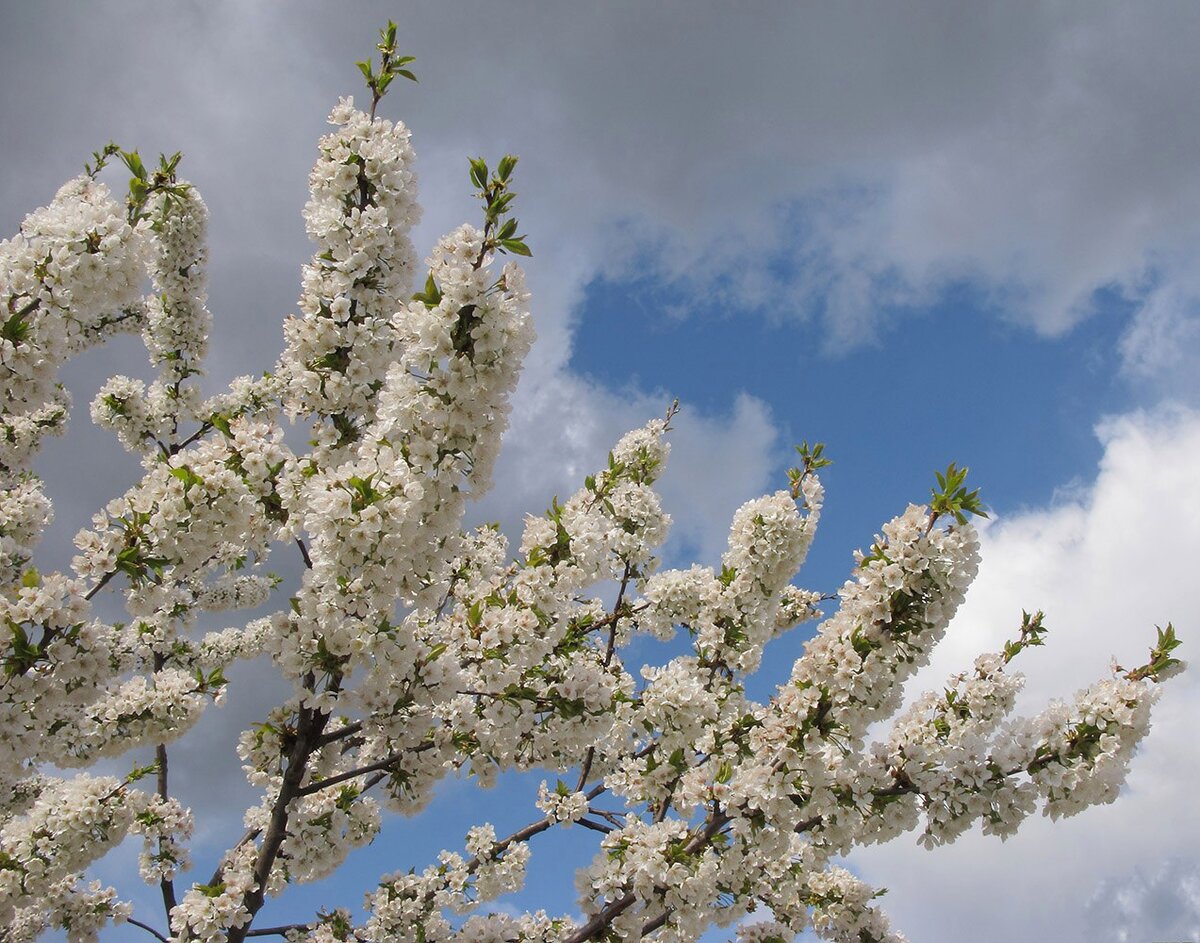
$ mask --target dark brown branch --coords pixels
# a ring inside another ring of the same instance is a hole
[[[215,428],[211,422],[207,420],[201,424],[199,428],[186,439],[181,442],[172,444],[170,448],[170,454],[173,455],[178,453],[191,444],[197,441]]]
[[[169,798],[168,781],[168,756],[165,744],[157,744],[156,749],[157,781],[157,792],[160,798],[165,801]],[[174,934],[171,917],[172,910],[177,906],[177,899],[174,884],[170,878],[165,877],[160,880],[160,888],[169,934]],[[154,657],[155,671],[160,671],[165,663],[165,657],[157,652]],[[162,842],[160,838],[159,845],[160,852],[162,849]]]
[[[330,715],[303,706],[299,712],[295,740],[289,753],[288,763],[254,867],[255,889],[245,895],[243,904],[252,919],[263,906],[266,896],[266,888],[272,869],[288,830],[290,803],[302,795],[301,786],[310,757]],[[229,929],[227,943],[243,943],[249,927]],[[337,679],[333,680],[328,690],[337,690]],[[314,684],[310,673],[307,686],[311,689]]]
[[[606,905],[597,913],[566,939],[565,943],[583,943],[600,935],[614,919],[630,907],[637,899],[633,892],[628,892],[619,899]]]
[[[115,576],[117,571],[113,570],[106,573],[85,595],[85,599],[90,600],[104,588],[111,579]]]
[[[407,751],[394,754],[378,762],[317,781],[299,789],[298,795],[303,796],[311,795],[330,787],[376,771],[387,771],[406,755]]]
[[[334,785],[371,773],[381,772],[386,773],[393,766],[407,755],[421,753],[433,748],[433,742],[426,740],[414,747],[395,753],[380,761],[312,783],[301,788],[298,793],[299,796],[308,796]],[[367,788],[376,784],[385,776],[372,777]],[[338,737],[334,737],[325,742],[331,742]]]
[[[164,935],[147,924],[140,921],[132,917],[127,917],[126,922],[149,933],[158,939],[162,943],[169,943],[168,937]]]
[[[230,852],[235,851],[249,842],[256,840],[261,833],[261,829],[257,828],[247,830],[242,837],[233,847]],[[224,870],[224,865],[218,865],[212,876],[207,883],[211,886],[221,883]]]
[[[668,908],[656,917],[644,924],[641,931],[641,935],[643,938],[647,936],[663,926],[669,918],[672,912],[672,908]]]
[[[637,902],[637,895],[631,891],[604,906],[601,910],[565,939],[564,943],[580,943],[600,937],[616,917],[627,910]],[[730,820],[730,816],[715,809],[710,814],[710,818],[704,829],[695,835],[685,848],[685,853],[690,854],[697,852],[713,838]],[[665,913],[661,919],[667,919]]]
[[[324,734],[317,742],[316,747],[320,748],[361,731],[363,727],[362,722],[355,722],[346,725],[334,731]]]
[[[493,844],[488,859],[482,859],[477,856],[473,857],[466,862],[465,868],[468,874],[473,874],[483,863],[508,849],[512,845],[524,841],[552,827],[555,823],[554,819],[548,817],[525,826],[507,837]]]

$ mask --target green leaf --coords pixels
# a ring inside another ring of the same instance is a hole
[[[0,338],[6,339],[16,347],[26,340],[30,332],[31,326],[26,319],[27,315],[26,311],[19,311],[11,316],[0,325]]]
[[[429,308],[436,307],[440,302],[442,295],[434,279],[432,272],[430,272],[427,277],[423,291],[414,294],[411,299],[422,302]]]
[[[506,191],[497,194],[489,203],[489,209],[496,217],[506,212],[509,206],[518,194],[512,191]]]
[[[472,182],[479,188],[483,190],[486,186],[488,173],[488,169],[485,161],[481,158],[470,158],[469,161],[471,170],[470,175]]]
[[[131,152],[120,151],[120,155],[122,160],[137,180],[144,181],[147,179],[147,172],[138,152],[135,150]]]
[[[500,239],[499,244],[506,250],[515,254],[527,257],[531,257],[531,252],[525,243],[520,239]]]

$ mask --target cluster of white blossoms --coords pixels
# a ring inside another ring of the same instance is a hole
[[[579,791],[572,792],[559,780],[556,789],[552,791],[544,781],[539,787],[536,805],[553,820],[568,825],[581,819],[587,814],[589,806],[587,794]]]
[[[70,356],[118,331],[137,327],[143,318],[140,290],[147,250],[139,229],[132,226],[106,186],[84,175],[63,185],[50,205],[28,215],[16,237],[0,242],[0,507],[0,583],[16,582],[51,511],[38,480],[29,476],[30,463],[44,436],[64,431],[70,399],[57,380],[58,369]]]
[[[118,375],[108,380],[91,403],[92,422],[114,432],[125,449],[142,454],[164,448],[182,422],[204,419],[204,407],[196,385],[185,382],[200,373],[200,364],[206,353],[211,316],[206,306],[207,276],[207,209],[193,187],[177,185],[152,195],[144,208],[143,222],[150,254],[148,271],[154,291],[146,297],[143,307],[142,337],[152,364],[159,369],[159,377],[148,387],[140,380]]]
[[[344,415],[348,423],[370,412],[382,379],[394,361],[395,338],[391,323],[395,302],[411,293],[416,260],[408,233],[419,219],[408,130],[402,125],[371,118],[344,98],[328,119],[338,130],[320,139],[320,157],[310,176],[311,195],[304,212],[307,231],[318,244],[318,252],[303,270],[299,317],[289,318],[284,327],[288,345],[280,366],[289,414]],[[317,430],[321,445],[336,446],[346,434],[345,426],[321,425]]]
[[[1162,630],[1149,660],[1029,719],[1009,718],[1022,679],[1009,666],[1019,649],[1041,643],[1040,617],[1023,624],[1020,638],[917,700],[876,743],[868,728],[899,710],[903,685],[943,635],[978,566],[977,501],[952,465],[929,506],[914,505],[886,525],[837,597],[794,585],[822,512],[821,447],[803,446],[788,489],[747,502],[735,513],[721,567],[658,568],[670,521],[655,490],[668,458],[671,412],[626,435],[572,496],[527,519],[514,560],[498,527],[464,528],[467,503],[487,491],[532,328],[522,270],[499,254],[528,255],[511,213],[513,159],[470,162],[485,220],[442,237],[419,272],[409,235],[418,215],[408,129],[373,115],[384,87],[404,70],[388,28],[381,73],[362,63],[374,100],[369,114],[342,100],[320,145],[304,219],[316,244],[275,370],[204,399],[197,384],[207,344],[205,205],[166,157],[155,173],[112,146],[135,174],[125,208],[90,174],[71,182],[0,248],[0,890],[0,939],[23,943],[56,926],[81,943],[120,919],[169,943],[243,943],[289,886],[325,877],[385,829],[384,812],[417,813],[448,774],[490,785],[504,770],[542,770],[532,822],[505,837],[484,821],[425,868],[371,882],[362,913],[315,910],[309,922],[268,929],[294,943],[575,943],[612,938],[692,943],[712,925],[733,926],[743,943],[782,943],[810,928],[830,941],[899,941],[874,903],[877,893],[835,862],[856,846],[919,828],[927,845],[949,841],[976,823],[1003,838],[1036,808],[1058,817],[1116,798],[1135,747],[1148,730],[1153,683],[1175,670],[1173,629]],[[29,465],[42,435],[62,431],[67,409],[56,371],[71,353],[129,327],[140,329],[157,379],[111,378],[92,402],[92,418],[142,459],[144,475],[79,532],[72,574],[41,573],[30,565],[51,507]],[[258,798],[244,815],[245,833],[203,877],[191,873],[189,784],[170,781],[168,752],[224,694],[229,668],[265,655],[291,692],[231,743]],[[578,917],[497,913],[487,903],[522,888],[539,833],[576,825],[571,834],[595,839],[595,859],[578,874]],[[835,600],[836,611],[799,650],[787,682],[762,703],[745,692],[767,646]],[[129,890],[101,887],[88,868],[127,837],[142,839],[139,874],[162,895],[162,913],[133,913]],[[625,662],[639,632],[672,644],[670,658],[631,668]],[[130,621],[108,624],[93,613],[90,600],[103,590],[122,592]],[[63,771],[128,755],[129,776],[65,776]],[[305,569],[291,585],[263,569],[271,554],[294,553]],[[272,606],[275,611],[211,632],[199,616]],[[312,425],[311,449],[296,450],[285,441],[284,416]]]

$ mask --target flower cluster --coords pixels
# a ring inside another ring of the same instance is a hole
[[[318,244],[319,250],[303,271],[300,316],[289,319],[284,328],[288,344],[279,370],[286,388],[285,402],[290,413],[340,417],[340,423],[318,424],[316,432],[322,445],[332,447],[355,438],[349,427],[370,413],[380,380],[393,363],[394,342],[389,304],[409,290],[416,262],[408,233],[419,218],[409,134],[404,125],[372,119],[344,98],[332,112],[328,121],[338,129],[320,140],[320,157],[310,176],[311,197],[304,211],[307,232]]]
[[[258,882],[253,874],[257,850],[251,842],[234,848],[222,863],[219,882],[207,885],[195,884],[170,911],[171,926],[176,927],[176,939],[199,943],[217,943],[225,939],[228,930],[246,927],[253,916],[245,904],[246,896],[258,889]]]
[[[117,330],[136,326],[143,317],[139,291],[146,251],[139,229],[131,226],[106,186],[82,175],[62,187],[51,204],[27,216],[17,237],[0,242],[0,585],[17,580],[51,511],[38,481],[29,476],[30,463],[44,435],[63,433],[70,403],[68,394],[57,382],[58,370],[67,358]]]
[[[588,797],[580,791],[571,792],[559,779],[556,790],[551,791],[544,781],[539,787],[536,806],[555,821],[568,825],[583,818],[588,810]]]

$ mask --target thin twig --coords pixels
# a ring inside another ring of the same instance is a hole
[[[246,844],[257,839],[261,833],[261,828],[253,828],[248,830],[236,844],[231,848],[231,853],[239,849]],[[224,865],[220,864],[217,868],[208,882],[210,886],[221,883],[224,871]]]
[[[90,600],[115,576],[117,571],[113,570],[108,572],[97,582],[95,586],[85,594],[85,599]]]
[[[133,926],[137,927],[151,934],[163,943],[170,943],[167,937],[152,927],[132,917],[127,917],[126,922]]]
[[[380,771],[387,772],[389,768],[409,754],[421,753],[433,748],[433,741],[424,741],[416,746],[393,754],[383,760],[309,784],[298,791],[298,796],[308,796],[329,787],[369,773]],[[370,785],[374,785],[378,780],[373,777]]]
[[[607,621],[611,621],[603,664],[605,668],[609,666],[614,655],[617,627],[623,608],[624,598],[632,572],[632,565],[626,563],[615,603]],[[580,792],[586,784],[592,768],[595,757],[595,746],[589,746],[583,762],[575,791]]]
[[[583,943],[601,936],[614,919],[635,903],[638,899],[636,894],[630,891],[608,904],[567,938],[563,943]],[[697,852],[709,842],[731,820],[728,815],[714,808],[710,814],[710,819],[706,826],[689,841],[684,850],[688,855]]]

